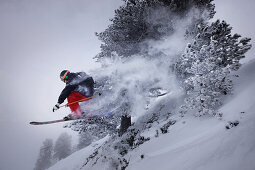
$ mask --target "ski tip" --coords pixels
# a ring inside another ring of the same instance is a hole
[[[31,122],[28,124],[32,125],[36,125],[36,122]]]
[[[28,124],[33,125],[41,125],[41,123],[39,122],[31,122]]]

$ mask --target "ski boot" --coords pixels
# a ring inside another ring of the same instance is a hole
[[[66,116],[62,119],[65,121],[73,119],[73,116],[70,114]]]

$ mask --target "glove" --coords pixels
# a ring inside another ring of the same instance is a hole
[[[53,112],[59,109],[60,108],[59,105],[61,104],[57,103],[53,108]]]

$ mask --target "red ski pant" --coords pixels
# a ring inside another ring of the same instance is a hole
[[[80,100],[85,101],[89,100],[91,98],[88,98],[77,92],[73,92],[67,97],[68,103],[68,104],[72,112],[73,116],[77,117],[82,115],[82,112],[80,107],[79,102],[72,104],[72,103]]]

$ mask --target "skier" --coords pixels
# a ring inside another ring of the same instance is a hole
[[[87,98],[92,96],[94,92],[94,81],[92,77],[88,76],[85,72],[71,73],[71,72],[67,70],[63,70],[60,74],[60,78],[66,85],[59,96],[57,104],[53,107],[53,112],[59,109],[60,108],[60,104],[62,104],[67,97],[68,102],[68,106],[70,107],[72,113],[62,119],[67,120],[72,119],[73,117],[77,118],[81,116],[82,115],[82,111],[78,102],[73,104],[71,104],[71,103],[82,100],[82,101],[86,101],[90,99],[91,98]]]

